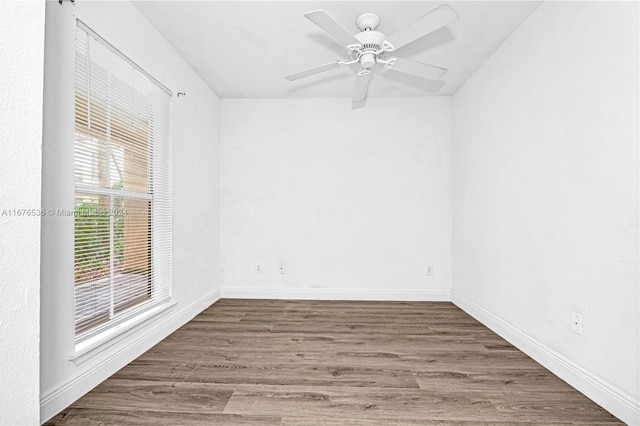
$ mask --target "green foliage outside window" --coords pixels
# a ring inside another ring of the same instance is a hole
[[[122,199],[113,197],[112,208],[104,203],[86,201],[76,205],[74,214],[75,218],[75,281],[77,285],[109,277],[110,257],[110,211],[121,209],[123,204]],[[124,253],[124,219],[122,215],[115,215],[113,219],[113,228],[114,270],[119,271],[118,265],[123,261]],[[113,188],[123,187],[120,183]]]

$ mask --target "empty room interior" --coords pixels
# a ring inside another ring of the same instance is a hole
[[[541,1],[185,1],[12,0],[0,2],[0,144],[0,416],[1,425],[169,424],[174,425],[379,425],[640,424],[640,295],[639,6],[638,2]]]

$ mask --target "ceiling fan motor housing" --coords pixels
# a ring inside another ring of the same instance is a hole
[[[355,37],[361,43],[362,47],[359,59],[360,64],[364,68],[371,68],[376,62],[376,57],[381,58],[385,52],[382,49],[382,43],[386,37],[384,34],[378,31],[370,30],[366,30],[354,35]]]

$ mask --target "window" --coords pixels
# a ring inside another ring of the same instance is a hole
[[[78,20],[76,37],[74,176],[75,184],[74,234],[75,300],[75,323],[76,341],[80,342],[169,300],[171,291],[171,155],[170,130],[172,93]]]

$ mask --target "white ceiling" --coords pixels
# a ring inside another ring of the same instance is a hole
[[[221,98],[313,98],[350,97],[353,85],[354,71],[347,66],[293,82],[284,79],[284,75],[347,57],[347,51],[322,30],[302,15],[308,11],[323,9],[350,31],[357,34],[356,17],[363,12],[376,12],[382,20],[377,30],[389,35],[442,4],[448,3],[460,15],[458,20],[396,51],[392,54],[449,69],[441,81],[430,81],[378,68],[369,87],[369,97],[438,96],[453,94],[538,6],[540,2],[518,1],[468,1],[462,2],[396,1],[138,1],[134,4]]]

